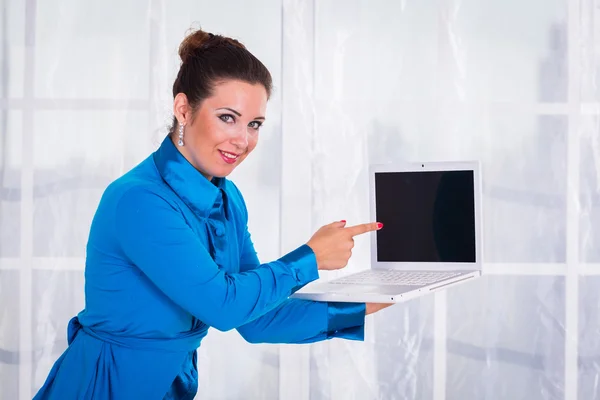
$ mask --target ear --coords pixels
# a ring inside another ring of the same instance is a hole
[[[173,112],[179,123],[184,123],[184,124],[188,123],[191,119],[191,109],[187,97],[184,93],[178,93],[174,99],[173,108]]]

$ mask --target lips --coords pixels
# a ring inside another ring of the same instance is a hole
[[[240,155],[219,150],[219,152],[222,158],[226,163],[231,164],[235,163],[240,156]]]

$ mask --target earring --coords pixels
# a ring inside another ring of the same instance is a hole
[[[179,136],[178,145],[180,146],[184,146],[183,138],[184,134],[184,124],[180,124],[179,127],[179,131],[178,138]]]

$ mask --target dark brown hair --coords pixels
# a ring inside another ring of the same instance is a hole
[[[272,90],[272,78],[267,68],[240,42],[231,38],[206,32],[201,30],[196,30],[186,36],[179,47],[179,55],[181,59],[181,65],[173,86],[173,97],[182,92],[186,95],[194,115],[203,100],[211,96],[215,86],[219,81],[228,80],[238,80],[253,84],[263,84],[269,98]],[[177,126],[177,120],[174,116],[170,132],[174,132]]]

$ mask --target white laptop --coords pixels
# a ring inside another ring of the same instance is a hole
[[[435,162],[414,164],[371,166],[369,173],[371,220],[383,223],[383,229],[366,234],[371,236],[371,264],[370,269],[340,277],[327,282],[320,279],[300,289],[291,297],[318,301],[396,303],[471,281],[480,276],[482,272],[481,189],[480,162]]]

